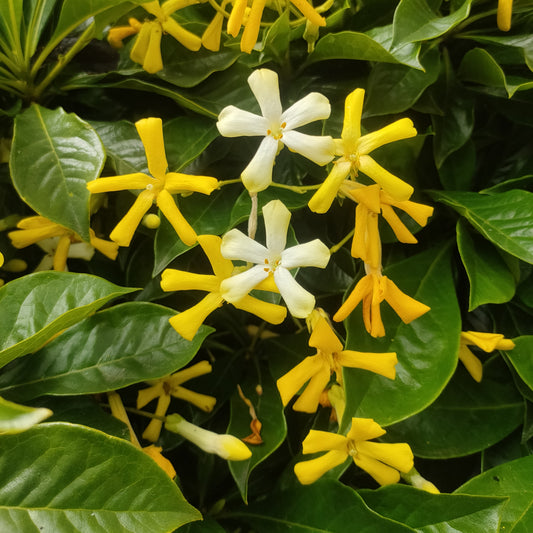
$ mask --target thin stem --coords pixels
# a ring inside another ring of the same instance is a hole
[[[314,190],[320,188],[321,184],[310,185],[304,186],[295,186],[278,183],[272,182],[269,186],[273,187],[290,190],[297,193],[302,194],[310,190]]]
[[[258,204],[258,200],[257,193],[250,193],[251,203],[252,203],[250,215],[248,221],[248,235],[251,239],[255,239],[255,236],[257,228]]]
[[[338,251],[353,235],[355,231],[355,229],[353,229],[340,241],[336,244],[330,248],[330,254],[332,254]]]
[[[219,189],[224,186],[232,184],[241,183],[241,179],[239,178],[235,179],[234,179],[219,181],[218,183],[218,187]]]

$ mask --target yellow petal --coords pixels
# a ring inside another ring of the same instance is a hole
[[[168,476],[173,480],[176,476],[176,472],[171,462],[167,459],[161,454],[162,448],[151,445],[142,449],[142,451],[153,459],[157,463],[159,467],[163,469]]]
[[[212,20],[204,32],[201,39],[203,46],[207,49],[215,52],[220,49],[220,42],[224,17],[221,12],[217,12]]]
[[[393,231],[398,240],[403,243],[409,243],[414,244],[418,242],[417,240],[403,223],[398,216],[394,211],[390,205],[384,204],[382,207],[382,214],[385,219]]]
[[[109,241],[96,237],[93,230],[90,228],[90,244],[104,255],[110,259],[115,260],[118,254],[118,245],[114,242]]]
[[[110,29],[107,36],[107,40],[110,45],[115,48],[119,49],[123,47],[123,39],[138,33],[139,29],[138,29],[130,25],[126,26],[120,26]]]
[[[317,410],[319,403],[321,394],[322,394],[330,380],[331,372],[329,366],[323,366],[316,374],[312,376],[308,384],[293,406],[293,409],[300,412],[313,413]]]
[[[497,22],[498,28],[502,31],[509,31],[511,27],[512,9],[513,0],[498,0],[497,18]]]
[[[418,203],[409,200],[403,201],[396,201],[388,194],[382,190],[381,193],[381,199],[382,203],[390,204],[404,211],[421,226],[425,226],[429,217],[432,216],[434,209],[433,207]]]
[[[200,409],[206,412],[211,412],[216,404],[216,398],[208,395],[202,394],[192,391],[180,386],[172,388],[171,396],[181,399],[190,403],[194,405]]]
[[[313,483],[329,470],[343,463],[348,456],[347,451],[332,450],[320,457],[311,460],[300,462],[295,464],[294,469],[295,474],[301,484],[306,485]]]
[[[409,472],[413,467],[414,463],[414,459],[412,451],[409,445],[405,443],[387,443],[363,441],[356,444],[356,448],[358,452],[378,460],[402,472]]]
[[[162,119],[151,117],[139,120],[135,124],[136,128],[144,147],[146,155],[149,171],[157,179],[164,179],[168,165],[165,151],[163,134]]]
[[[158,0],[153,0],[148,2],[144,2],[142,5],[143,8],[151,14],[159,18],[163,18],[165,17],[165,13],[160,5]]]
[[[144,431],[142,435],[143,438],[151,442],[155,442],[158,440],[163,424],[162,420],[156,419],[154,417]],[[166,394],[159,396],[158,402],[155,413],[157,416],[164,417],[170,404],[170,395]]]
[[[354,188],[350,190],[349,195],[359,204],[361,204],[374,213],[379,214],[381,210],[380,188],[379,185],[370,185],[365,187]]]
[[[240,47],[242,52],[250,54],[257,41],[260,27],[260,24],[266,0],[254,0],[251,7],[249,16],[244,29],[241,39]]]
[[[315,356],[307,357],[283,376],[277,380],[277,385],[284,407],[288,404],[291,399],[301,388],[308,380],[322,369],[323,365],[322,357],[315,355]]]
[[[218,188],[218,181],[216,178],[208,176],[190,175],[178,173],[167,173],[165,179],[165,189],[171,193],[189,192],[199,192],[203,194],[210,195],[214,190]]]
[[[219,236],[209,235],[200,235],[198,238],[198,242],[209,260],[215,276],[221,280],[231,276],[233,269],[233,263],[229,260],[224,258],[221,253],[221,244],[222,240]]]
[[[402,320],[406,324],[419,317],[429,311],[430,307],[404,294],[391,280],[384,276],[383,275],[381,281],[384,285],[385,299]]]
[[[162,23],[163,28],[167,33],[171,35],[181,44],[186,48],[192,51],[197,51],[200,49],[202,42],[201,38],[184,28],[173,18],[169,17],[166,21]]]
[[[303,448],[302,451],[303,454],[310,454],[330,450],[344,451],[346,454],[347,446],[347,439],[344,435],[333,433],[327,431],[311,430],[310,431],[302,443]]]
[[[199,290],[211,292],[215,292],[219,290],[220,282],[216,276],[210,275],[198,274],[190,272],[172,269],[165,269],[162,274],[161,281],[161,287],[164,291],[195,290]]]
[[[325,26],[326,22],[325,18],[320,15],[313,7],[310,3],[305,0],[290,0],[293,5],[295,5],[310,22],[318,26]]]
[[[50,225],[28,229],[15,230],[8,233],[10,239],[13,247],[20,249],[48,238],[55,237],[59,237],[63,235],[72,233],[71,231],[57,224]]]
[[[466,369],[475,381],[479,383],[482,380],[483,368],[482,364],[478,357],[474,355],[471,351],[465,344],[461,343],[459,349],[458,357],[464,365]]]
[[[53,260],[53,269],[56,271],[65,271],[66,267],[66,263],[71,243],[71,240],[69,236],[64,236],[59,239]]]
[[[201,0],[166,0],[161,7],[165,15],[168,16],[173,13],[179,10],[189,6],[201,3]]]
[[[130,59],[134,62],[142,65],[148,50],[149,45],[151,36],[151,24],[148,22],[143,23],[138,35],[132,48],[130,54]]]
[[[340,352],[343,348],[343,346],[328,322],[323,316],[317,322],[313,330],[309,340],[309,346],[316,348],[326,353]]]
[[[148,47],[142,66],[145,71],[151,74],[158,72],[163,69],[163,65],[161,51],[161,47],[162,29],[160,24],[153,22],[151,26],[150,38]]]
[[[336,359],[342,367],[359,368],[364,369],[384,376],[390,379],[395,379],[396,374],[395,367],[398,361],[396,353],[366,353],[349,350],[345,350],[337,354]]]
[[[365,135],[360,138],[357,145],[357,152],[362,155],[365,155],[378,148],[386,144],[396,141],[416,136],[417,132],[413,125],[413,122],[407,118],[403,118],[376,131]]]
[[[347,438],[356,442],[364,441],[377,438],[385,434],[386,432],[379,424],[372,419],[368,418],[352,418],[351,428],[347,435]]]
[[[344,142],[345,150],[350,153],[355,153],[356,141],[360,138],[361,132],[361,120],[364,97],[365,93],[364,89],[358,88],[348,95],[345,101],[345,111],[343,127],[341,136]]]
[[[197,234],[186,220],[181,213],[174,200],[168,191],[162,190],[157,197],[157,204],[180,238],[187,246],[191,246],[197,242]]]
[[[233,37],[237,36],[240,30],[244,16],[245,11],[247,6],[247,0],[234,0],[233,6],[227,25],[227,33]]]
[[[153,193],[147,190],[143,190],[139,195],[130,209],[110,234],[110,239],[117,243],[120,246],[129,246],[134,233],[144,215],[148,210],[152,204],[153,200]]]
[[[397,483],[400,479],[400,475],[398,471],[373,458],[360,453],[353,457],[354,463],[369,474],[382,486]]]
[[[488,353],[494,351],[495,349],[508,350],[514,348],[515,344],[509,339],[505,339],[502,334],[482,332],[467,331],[461,333],[461,339],[468,344],[475,345]]]
[[[212,371],[212,367],[208,360],[203,360],[199,362],[184,369],[178,371],[174,373],[169,377],[166,380],[171,388],[182,384],[190,380],[195,378],[209,373]]]
[[[137,396],[137,409],[141,409],[156,398],[166,393],[164,392],[163,385],[163,380],[158,383],[147,388],[139,390]]]
[[[341,185],[349,174],[351,166],[350,162],[339,161],[341,162],[335,162],[331,171],[323,183],[310,200],[308,204],[309,208],[314,212],[319,213],[324,213],[328,211],[336,196]]]
[[[413,187],[392,174],[378,164],[369,155],[361,155],[359,159],[359,169],[377,183],[396,200],[401,201],[408,200],[414,191]]]
[[[255,315],[265,321],[275,325],[280,324],[285,320],[287,313],[287,309],[282,306],[261,300],[251,296],[247,295],[243,298],[231,304],[239,309],[246,311]]]
[[[132,173],[132,174],[110,177],[98,178],[87,183],[87,189],[92,193],[97,193],[117,191],[143,189],[154,182],[153,178],[143,173]]]
[[[348,297],[333,317],[333,321],[339,322],[345,319],[355,308],[365,296],[371,293],[373,281],[371,275],[366,275],[358,282]]]

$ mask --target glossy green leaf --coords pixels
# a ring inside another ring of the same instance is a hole
[[[474,142],[469,138],[462,147],[453,152],[453,157],[447,157],[438,169],[439,177],[444,189],[449,190],[471,190],[476,172],[476,148]]]
[[[533,336],[522,336],[514,339],[515,347],[514,349],[506,351],[505,354],[506,358],[510,360],[515,369],[524,382],[533,390]]]
[[[481,305],[488,303],[504,303],[512,299],[515,292],[516,284],[512,273],[494,245],[476,233],[470,232],[467,222],[460,218],[457,225],[457,242],[462,261],[470,281],[469,312]]]
[[[533,529],[533,487],[531,483],[533,476],[533,456],[529,456],[500,465],[485,472],[469,481],[457,489],[456,493],[507,497],[508,501],[503,509],[500,531],[512,531],[516,533],[527,533]]]
[[[533,263],[533,193],[521,190],[512,190],[490,195],[471,192],[434,191],[430,193],[434,199],[453,208],[470,222],[479,233],[505,251],[529,263]]]
[[[22,0],[3,0],[0,4],[0,45],[4,40],[4,53],[15,52],[20,51],[20,33],[23,10],[22,9]]]
[[[24,2],[25,21],[26,31],[24,45],[24,49],[27,57],[32,57],[36,50],[43,31],[57,1],[58,0],[31,0],[31,2]]]
[[[445,16],[439,16],[428,4],[427,0],[401,0],[395,12],[393,24],[394,30],[394,35],[393,42],[397,45],[401,43],[405,43],[430,40],[440,36],[449,31],[459,23],[468,17],[472,0],[465,0],[460,7],[449,15]]]
[[[533,80],[519,76],[507,76],[496,60],[492,57],[490,53],[481,48],[475,48],[466,53],[460,65],[458,72],[458,76],[463,80],[477,83],[491,87],[500,87],[506,90],[510,99],[516,92],[533,88]]]
[[[282,64],[287,55],[290,42],[290,35],[289,12],[285,10],[282,15],[276,20],[268,30],[264,38],[264,47],[263,49],[264,59],[269,59]]]
[[[248,489],[248,480],[255,467],[269,457],[280,445],[284,441],[287,431],[281,400],[274,382],[266,369],[261,371],[262,381],[262,393],[259,397],[256,392],[256,384],[250,379],[240,385],[244,394],[252,403],[258,418],[262,425],[261,432],[263,443],[258,445],[248,444],[248,448],[252,451],[252,455],[247,461],[237,461],[229,462],[229,468],[245,503],[247,503]],[[231,416],[227,433],[243,438],[251,434],[250,424],[251,420],[249,409],[236,391],[231,400]]]
[[[108,533],[114,531],[166,533],[184,524],[201,518],[200,513],[185,500],[176,485],[154,461],[140,450],[127,442],[86,427],[63,423],[41,424],[21,434],[0,436],[0,474],[3,481],[0,490],[0,528],[4,531],[38,532],[48,530],[60,533],[79,531],[86,533]]]
[[[406,326],[385,303],[380,304],[387,337],[375,340],[364,330],[360,304],[345,322],[347,333],[347,347],[354,350],[372,352],[396,352],[398,360],[396,367],[396,379],[392,380],[366,371],[355,369],[345,369],[346,409],[341,428],[347,428],[353,416],[373,418],[381,425],[388,425],[406,418],[422,410],[436,399],[452,375],[456,365],[460,331],[460,315],[453,283],[450,261],[450,246],[444,246],[439,250],[428,250],[388,267],[384,272],[404,293],[431,307],[430,311]]]
[[[54,335],[80,321],[111,300],[137,290],[120,287],[101,278],[85,274],[58,272],[39,272],[12,281],[0,288],[0,367],[17,358],[37,350]]]
[[[44,420],[52,415],[52,410],[45,408],[34,408],[21,405],[8,401],[0,397],[0,435],[19,433],[26,430]]]
[[[482,531],[489,533],[498,533],[499,529],[500,514],[505,503],[505,498],[461,495],[439,494],[433,494],[404,485],[397,484],[383,487],[377,490],[361,490],[357,492],[369,507],[380,515],[408,525],[420,533],[445,532],[466,532]]]
[[[167,321],[176,314],[174,310],[147,302],[129,302],[98,313],[72,327],[37,352],[19,360],[0,376],[0,393],[4,393],[15,399],[23,400],[43,395],[64,395],[93,394],[123,388],[134,383],[160,378],[182,368],[194,357],[206,336],[213,330],[203,325],[192,341],[184,340]]]
[[[297,533],[353,533],[355,524],[358,533],[373,533],[380,531],[389,533],[412,532],[412,528],[381,516],[368,508],[361,497],[352,489],[334,480],[320,480],[309,486],[303,486],[290,490],[271,493],[265,500],[228,514],[232,518],[238,518],[249,524],[256,533],[285,533],[289,531]]]
[[[497,358],[484,365],[484,375],[481,383],[476,383],[460,363],[456,374],[436,401],[422,412],[400,423],[387,428],[387,440],[394,442],[405,441],[409,443],[415,455],[422,457],[441,459],[468,455],[484,449],[500,441],[523,422],[523,399],[514,386],[512,379],[502,360]],[[480,359],[487,358],[484,353]]]
[[[14,185],[22,199],[41,215],[78,233],[85,241],[89,242],[89,192],[86,187],[86,183],[98,177],[102,169],[105,157],[102,143],[91,126],[73,114],[66,114],[62,108],[50,110],[34,104],[16,118],[15,123],[10,165]]]

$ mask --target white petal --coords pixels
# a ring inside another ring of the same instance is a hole
[[[325,268],[329,261],[330,256],[330,252],[327,246],[318,239],[302,244],[294,246],[283,251],[281,255],[281,263],[283,267],[288,269],[298,267],[314,266],[320,268]]]
[[[261,116],[240,109],[234,106],[226,106],[220,113],[216,124],[220,134],[226,137],[251,136],[263,136],[267,134],[268,122]]]
[[[43,239],[41,240],[36,243],[42,250],[48,254],[50,254],[53,256],[57,247],[59,241],[59,237],[50,237],[52,238]]]
[[[313,311],[315,304],[315,300],[314,296],[298,284],[294,279],[288,270],[282,267],[278,267],[274,274],[274,278],[281,295],[285,302],[290,313],[297,318],[305,318]]]
[[[221,246],[221,253],[224,258],[232,260],[241,260],[257,264],[264,265],[264,261],[268,256],[268,250],[263,246],[236,229],[232,229],[223,236]]]
[[[262,208],[264,219],[266,238],[266,246],[271,254],[274,256],[281,254],[286,245],[286,236],[291,216],[290,212],[282,202],[278,200],[272,200]]]
[[[324,95],[314,92],[309,94],[294,104],[282,113],[280,123],[286,122],[285,128],[290,130],[317,120],[325,119],[329,117],[331,112],[331,107],[328,99]]]
[[[273,122],[279,123],[282,112],[282,108],[280,100],[278,75],[275,72],[268,69],[260,69],[253,72],[248,78],[248,82],[260,106],[263,115],[269,122]]]
[[[250,269],[222,281],[220,288],[220,292],[225,301],[232,303],[237,302],[243,298],[258,284],[266,278],[268,274],[261,265],[256,265]]]
[[[256,153],[248,165],[241,174],[241,178],[246,189],[251,193],[256,193],[268,188],[272,180],[272,173],[274,162],[278,149],[278,141],[270,136],[266,136],[262,141]]]
[[[83,259],[89,261],[91,260],[95,252],[95,248],[91,245],[87,243],[81,242],[83,243],[75,243],[70,245],[68,256],[70,258],[76,258]]]
[[[298,153],[309,159],[319,165],[324,165],[331,161],[335,154],[335,144],[333,140],[330,136],[314,136],[305,134],[295,131],[288,131],[283,133],[283,142],[290,150]]]

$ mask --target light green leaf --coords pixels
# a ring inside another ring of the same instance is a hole
[[[513,339],[516,348],[505,352],[505,357],[510,360],[515,369],[519,375],[529,387],[533,390],[533,336],[523,336]]]
[[[533,263],[533,193],[522,190],[512,190],[500,193],[488,195],[473,192],[431,191],[430,195],[436,200],[451,207],[464,217],[486,238],[507,252],[529,263]]]
[[[66,114],[62,108],[50,110],[34,104],[16,117],[10,163],[11,173],[14,185],[22,199],[41,215],[78,233],[85,241],[89,242],[89,200],[90,194],[86,187],[86,183],[98,177],[102,169],[105,157],[102,143],[91,126],[73,114]]]
[[[27,57],[32,57],[36,50],[42,33],[57,1],[58,0],[32,0],[29,2],[24,2],[25,25],[27,29],[25,38],[24,51]]]
[[[65,395],[94,394],[123,388],[132,384],[159,378],[177,371],[188,363],[197,352],[203,341],[212,330],[203,325],[192,341],[185,340],[169,325],[169,319],[177,313],[173,310],[147,302],[129,302],[95,314],[71,328],[37,352],[17,361],[0,378],[0,390],[11,398],[21,401],[43,395]]]
[[[0,436],[0,474],[2,481],[0,489],[0,530],[30,533],[46,530],[62,533],[81,531],[85,533],[104,533],[126,531],[133,533],[166,533],[188,522],[201,519],[200,513],[186,502],[176,485],[154,461],[140,450],[127,442],[92,429],[67,423],[41,424],[21,434]]]
[[[383,516],[405,524],[413,528],[419,533],[429,533],[440,532],[445,533],[460,532],[465,533],[479,531],[487,533],[498,533],[500,515],[506,499],[495,497],[486,497],[462,495],[438,494],[433,494],[404,485],[397,484],[383,487],[377,490],[361,490],[357,492],[371,509]]]
[[[11,434],[22,432],[37,424],[52,415],[52,410],[45,408],[33,408],[13,403],[0,397],[0,435]]]
[[[484,365],[484,375],[481,383],[476,383],[460,363],[456,374],[436,401],[422,412],[400,423],[387,428],[387,440],[391,442],[405,441],[409,443],[415,455],[427,458],[443,459],[468,455],[482,450],[500,441],[523,422],[523,399],[518,392],[504,363],[500,358],[495,358]]]
[[[394,36],[393,41],[395,45],[402,43],[406,43],[430,40],[440,36],[449,31],[459,23],[468,17],[472,0],[465,0],[459,9],[447,16],[439,16],[428,4],[426,0],[401,0],[395,12],[393,24],[394,30]]]
[[[501,465],[491,469],[474,478],[458,488],[455,492],[459,494],[473,494],[508,497],[509,499],[503,509],[500,527],[501,532],[507,531],[517,533],[527,533],[533,529],[533,487],[531,483],[533,476],[533,456],[528,456]]]
[[[457,224],[457,242],[462,261],[470,281],[469,312],[481,305],[488,303],[504,303],[512,299],[515,293],[516,285],[513,275],[498,251],[491,243],[479,235],[470,232],[466,221],[460,219]]]
[[[21,0],[3,0],[0,4],[0,46],[7,55],[10,55],[20,53],[21,49],[20,34],[23,8]]]
[[[80,321],[114,298],[133,292],[138,289],[124,288],[92,275],[61,272],[41,272],[28,275],[12,281],[0,288],[0,367],[21,356],[37,350],[54,335]]]
[[[429,306],[431,310],[409,324],[405,325],[385,302],[380,305],[387,336],[375,340],[364,330],[360,304],[345,322],[347,334],[347,347],[354,350],[372,352],[397,352],[396,380],[392,380],[367,371],[355,369],[344,369],[346,396],[346,408],[341,428],[347,428],[353,416],[373,418],[381,425],[388,425],[406,418],[424,409],[438,397],[453,373],[456,365],[460,333],[460,315],[453,283],[450,261],[450,246],[444,246],[439,250],[430,249],[386,268],[384,272],[404,293]]]

